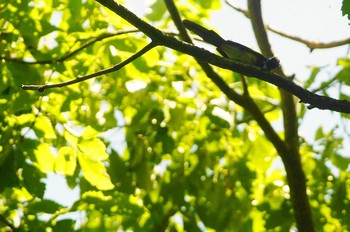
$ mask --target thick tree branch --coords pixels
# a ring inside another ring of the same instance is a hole
[[[55,84],[35,85],[23,85],[20,87],[24,90],[39,90],[37,91],[42,92],[46,89],[61,87],[70,85],[84,81],[91,78],[114,72],[120,69],[136,59],[144,54],[157,45],[153,42],[146,46],[138,52],[134,54],[130,57],[124,61],[121,62],[110,68],[104,69],[94,73],[87,75],[78,77],[75,79],[69,81],[57,83]]]
[[[281,99],[281,107],[283,114],[283,118],[285,134],[285,140],[291,149],[293,149],[296,154],[298,154],[299,147],[298,134],[298,121],[296,112],[294,99],[288,90],[284,89],[280,91]],[[261,7],[260,0],[248,0],[248,8],[250,13],[250,17],[253,29],[258,43],[263,55],[269,57],[273,56],[272,51],[264,25],[261,13]],[[283,72],[282,67],[276,70],[282,77],[286,78],[286,76]]]
[[[281,98],[281,106],[283,114],[285,134],[285,141],[288,146],[288,154],[279,154],[281,157],[287,173],[287,178],[290,190],[291,200],[293,207],[297,226],[299,231],[311,232],[315,230],[314,228],[310,204],[306,192],[306,180],[304,172],[303,173],[299,150],[298,131],[298,124],[294,100],[292,95],[284,90],[280,90]],[[261,13],[261,0],[248,0],[248,8],[250,17],[254,32],[263,55],[270,57],[273,56],[264,25]],[[281,68],[276,71],[285,78],[285,76]]]
[[[178,30],[179,30],[180,36],[185,42],[192,43],[192,41],[185,28],[182,22],[182,20],[173,0],[164,0],[164,1],[171,16]]]
[[[295,107],[294,99],[288,90],[284,89],[280,91],[281,99],[281,107],[283,114],[285,134],[285,140],[291,149],[298,153],[299,146],[298,137],[298,122]],[[250,13],[250,17],[252,25],[258,44],[263,55],[267,57],[272,57],[273,55],[271,47],[268,38],[264,25],[261,13],[261,7],[260,0],[248,0],[248,8]],[[282,77],[286,78],[286,76],[283,72],[282,67],[276,70]]]

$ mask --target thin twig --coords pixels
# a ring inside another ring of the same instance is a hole
[[[245,17],[250,18],[249,13],[250,12],[246,9],[236,6],[232,1],[226,0],[224,1],[231,7],[237,11],[243,14]]]
[[[311,49],[311,50],[316,49],[323,49],[336,47],[346,45],[350,43],[350,38],[347,38],[342,40],[330,42],[328,43],[311,41],[295,36],[282,32],[268,25],[264,26],[270,31],[274,33],[284,37],[301,43],[305,45]],[[250,15],[248,10],[237,6],[231,1],[229,0],[225,0],[226,3],[231,7],[237,11],[243,14],[245,17],[250,18]]]
[[[57,83],[55,84],[35,85],[21,85],[22,90],[37,90],[42,93],[45,89],[61,87],[70,85],[81,82],[88,79],[106,74],[116,71],[120,69],[131,62],[144,54],[156,46],[158,45],[152,41],[138,52],[132,55],[132,56],[125,60],[117,64],[110,68],[104,69],[94,73],[88,75],[77,77],[76,79],[64,82]]]
[[[310,91],[314,93],[324,90],[327,88],[331,87],[331,86],[334,82],[338,80],[338,77],[336,76],[331,79],[325,82],[322,82],[319,87],[311,90]]]
[[[33,104],[33,110],[34,118],[32,122],[31,123],[28,128],[25,129],[23,133],[21,139],[24,139],[27,134],[28,133],[32,130],[38,118],[41,113],[42,108],[43,96],[40,96],[39,98],[37,110],[35,111],[34,107],[35,107]],[[50,81],[54,72],[55,71],[51,71],[51,73],[48,79],[48,81]]]
[[[104,39],[120,35],[139,32],[139,30],[131,29],[133,30],[124,30],[118,31],[114,33],[105,32],[94,38],[89,40],[82,44],[76,49],[72,51],[67,53],[61,57],[57,59],[44,60],[34,61],[25,61],[21,59],[5,57],[0,58],[6,60],[4,61],[13,62],[27,64],[33,64],[31,65],[38,64],[50,64],[60,62],[62,62],[70,58],[77,53],[87,47],[97,42],[104,40]]]
[[[253,115],[249,115],[245,117],[244,118],[239,120],[240,119],[236,119],[234,124],[237,125],[245,123],[249,123],[249,122],[254,120],[255,119],[251,116]],[[277,109],[278,107],[278,105],[272,105],[268,108],[264,109],[261,110],[262,114],[264,114],[264,115]]]
[[[247,83],[244,75],[240,74],[242,84],[243,88],[243,94],[245,95],[249,95],[248,83],[247,85]]]
[[[306,181],[305,174],[302,167],[300,153],[299,154],[298,125],[298,118],[296,112],[294,98],[287,89],[280,89],[281,105],[283,116],[285,143],[288,148],[289,154],[278,152],[284,165],[287,175],[287,179],[290,191],[292,207],[293,207],[296,224],[299,231],[308,231],[312,232],[315,231],[313,221],[311,209],[308,197],[306,191]],[[250,18],[254,32],[256,38],[260,49],[264,55],[269,57],[272,56],[272,52],[271,48],[263,21],[261,9],[261,0],[248,0],[248,9],[250,14]],[[286,75],[283,72],[282,68],[278,68],[277,72],[286,79]]]
[[[320,49],[331,48],[346,45],[350,43],[350,38],[345,39],[337,41],[327,43],[321,42],[315,42],[306,40],[296,36],[289,35],[283,32],[277,30],[269,26],[267,26],[268,30],[269,30],[274,33],[284,37],[301,43],[304,44],[311,49]]]
[[[299,143],[298,136],[298,120],[295,107],[295,103],[294,98],[288,90],[282,88],[280,89],[281,103],[281,108],[283,116],[284,128],[285,141],[294,152],[296,155],[298,152]],[[272,57],[273,53],[269,41],[264,22],[263,21],[261,9],[261,0],[248,0],[248,8],[250,16],[250,19],[257,42],[262,53],[264,55],[267,57]],[[280,67],[275,71],[285,79],[288,79],[284,73],[282,67]]]

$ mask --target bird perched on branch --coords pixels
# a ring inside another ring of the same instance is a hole
[[[206,42],[215,46],[216,46],[218,52],[223,56],[230,59],[244,63],[259,67],[266,71],[270,71],[279,67],[279,60],[275,57],[267,58],[261,54],[241,44],[228,40],[224,39],[215,32],[213,30],[209,30],[200,25],[195,23],[188,20],[184,20],[183,25],[189,30],[193,32],[202,38]]]

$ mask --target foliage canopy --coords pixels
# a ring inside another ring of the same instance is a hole
[[[274,231],[288,231],[296,226],[289,185],[279,154],[271,139],[267,138],[251,110],[234,103],[211,81],[196,60],[187,55],[162,46],[153,48],[118,71],[61,88],[53,88],[42,92],[20,90],[22,84],[60,83],[108,68],[129,58],[148,44],[148,38],[116,14],[94,1],[34,1],[18,0],[0,4],[1,71],[0,80],[0,129],[0,231],[115,231],[119,229],[137,231],[258,231],[262,229]],[[316,231],[350,231],[350,179],[349,168],[350,158],[339,153],[344,139],[337,134],[337,128],[325,132],[320,126],[311,144],[304,141],[296,149],[301,158]],[[260,80],[242,77],[239,73],[213,68],[229,86],[242,95],[247,94],[271,125],[286,120],[279,106],[282,96],[276,87]],[[71,206],[63,205],[45,196],[48,174],[63,175],[70,189],[79,189],[80,197]],[[176,3],[181,16],[199,23],[209,19],[212,11],[222,9],[220,1],[189,0]],[[327,96],[331,86],[340,86],[337,98],[350,100],[349,94],[340,87],[349,84],[350,58],[339,58],[339,73],[320,84],[319,92]],[[168,33],[170,29],[175,30],[172,14],[168,14],[169,6],[162,1],[155,1],[150,7],[151,11],[142,16],[147,22]],[[323,68],[315,66],[302,87],[309,88]],[[300,123],[308,112],[302,105],[296,118]],[[281,138],[288,137],[283,131],[276,131]],[[349,115],[341,114],[342,120],[347,120]],[[288,107],[295,109],[294,103]]]

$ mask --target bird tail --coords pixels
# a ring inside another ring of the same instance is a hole
[[[220,47],[225,40],[221,37],[215,32],[211,30],[209,30],[200,25],[195,23],[188,20],[183,20],[183,25],[189,30],[193,32],[199,36],[206,42],[211,44],[217,47]]]

